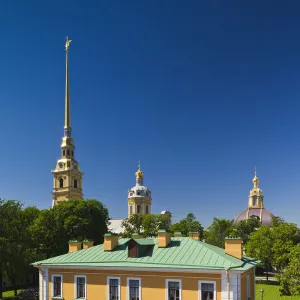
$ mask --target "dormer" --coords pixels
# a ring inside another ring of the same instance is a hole
[[[135,258],[147,256],[151,255],[151,253],[155,244],[154,240],[151,238],[141,238],[137,239],[130,239],[128,242],[128,257],[131,258]]]

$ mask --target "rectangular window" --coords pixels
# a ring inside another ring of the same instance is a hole
[[[53,275],[52,278],[52,283],[53,287],[52,294],[53,297],[62,297],[62,275]]]
[[[167,298],[167,300],[181,300],[181,280],[175,280],[171,279],[173,280],[166,280]]]
[[[140,214],[140,205],[137,205],[137,214]]]
[[[199,281],[199,300],[216,300],[216,283],[213,281]]]
[[[108,300],[120,300],[120,278],[116,277],[109,277],[107,278],[108,294]]]
[[[146,214],[149,214],[149,209],[147,205],[146,208]]]
[[[127,279],[128,291],[129,296],[128,299],[131,300],[141,300],[141,280],[137,278],[129,278]]]
[[[75,295],[78,300],[78,298],[85,299],[86,297],[86,276],[75,276]]]

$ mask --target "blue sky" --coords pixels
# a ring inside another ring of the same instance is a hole
[[[204,226],[210,225],[213,217],[233,218],[237,213],[246,208],[255,166],[261,180],[260,184],[265,196],[265,207],[288,221],[299,224],[300,192],[300,1],[87,1],[21,1],[0,1],[0,31],[1,35],[0,60],[0,109],[1,113],[0,182],[1,197],[21,200],[27,204],[45,208],[51,206],[52,178],[51,170],[59,157],[64,118],[64,39],[67,34],[73,41],[70,50],[70,80],[73,135],[76,147],[76,156],[84,173],[84,197],[100,199],[108,208],[112,218],[125,217],[127,213],[127,190],[134,185],[137,162],[140,158],[145,177],[145,183],[153,192],[153,213],[167,209],[173,212],[176,221],[192,211]]]

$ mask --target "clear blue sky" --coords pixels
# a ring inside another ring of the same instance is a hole
[[[125,217],[127,213],[127,190],[134,185],[137,160],[141,160],[146,185],[153,191],[153,212],[169,209],[177,220],[192,211],[205,226],[210,224],[214,216],[232,218],[246,207],[256,164],[265,198],[265,207],[288,221],[299,223],[300,193],[300,1],[113,1],[0,1],[0,109],[1,113],[0,182],[0,197],[21,200],[27,204],[45,208],[50,206],[53,181],[51,171],[59,157],[64,118],[64,39],[67,34],[73,41],[70,50],[71,107],[76,156],[84,173],[84,193],[86,198],[98,198],[109,208],[111,217]]]

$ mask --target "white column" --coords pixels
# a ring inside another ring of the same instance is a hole
[[[43,271],[39,270],[39,300],[42,300],[43,294],[43,277],[42,272]]]
[[[48,268],[45,268],[44,272],[43,285],[43,291],[44,295],[43,296],[43,300],[48,300],[49,296],[49,287],[48,272]]]
[[[221,300],[240,300],[241,298],[241,277],[239,273],[237,272],[232,273],[234,272],[229,271],[229,276],[230,284],[229,289],[230,287],[230,298],[228,298],[228,278],[226,272],[224,272],[226,271],[222,272],[221,283]]]

